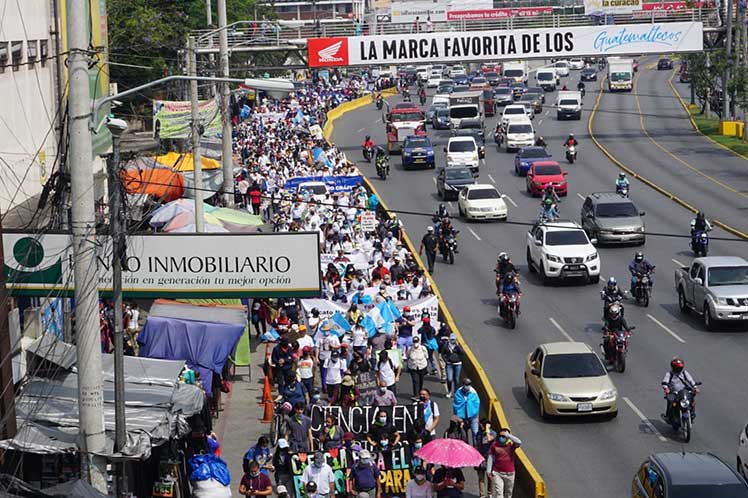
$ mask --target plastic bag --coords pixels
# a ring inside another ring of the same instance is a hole
[[[211,469],[206,459],[210,455],[196,455],[189,459],[189,463],[191,471],[190,474],[190,480],[195,481],[203,481],[211,478]]]
[[[210,461],[211,475],[212,477],[225,486],[229,485],[231,480],[230,473],[226,464],[224,461],[217,457],[215,457],[211,463]]]
[[[215,455],[209,454],[194,455],[189,461],[189,464],[191,469],[190,478],[191,481],[204,481],[208,479],[214,479],[226,487],[230,484],[230,473],[225,462]]]

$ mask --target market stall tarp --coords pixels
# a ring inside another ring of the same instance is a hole
[[[199,372],[202,380],[203,387],[208,394],[212,394],[212,381],[213,373],[221,373],[229,356],[234,349],[244,330],[246,325],[188,320],[149,315],[137,341],[141,344],[140,354],[145,357],[178,360],[185,360],[189,366]]]
[[[77,498],[107,498],[108,495],[101,493],[84,480],[77,479],[56,485],[43,490],[36,488],[14,476],[7,474],[0,474],[0,498],[45,498],[54,497]]]
[[[194,171],[194,159],[192,153],[185,153],[169,152],[167,153],[153,158],[156,162],[180,172],[190,172]],[[205,157],[201,157],[201,161],[200,163],[203,171],[221,169],[221,164],[219,161]]]
[[[128,162],[121,172],[121,178],[125,189],[128,194],[146,194],[167,202],[183,197],[185,190],[185,182],[182,174],[170,168],[161,165],[149,158],[140,158],[133,161]]]

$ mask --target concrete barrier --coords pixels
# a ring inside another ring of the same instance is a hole
[[[466,376],[471,378],[472,384],[478,392],[481,399],[482,415],[488,418],[494,427],[510,427],[502,406],[492,386],[489,378],[465,340],[447,307],[436,283],[428,272],[415,246],[406,232],[403,232],[405,245],[414,256],[419,266],[429,278],[434,292],[438,298],[439,306],[439,320],[448,324],[451,330],[457,337],[465,352],[465,357],[463,363],[463,371]],[[545,483],[523,449],[519,449],[516,454],[516,477],[514,493],[515,498],[547,498]],[[324,136],[329,141],[334,130],[334,121],[347,112],[360,108],[372,102],[370,96],[366,96],[345,103],[329,112],[327,121],[323,129]],[[380,202],[379,207],[388,217],[390,212],[385,202],[368,179],[364,175],[364,181],[366,188],[377,196]],[[397,94],[396,89],[389,89],[382,92],[384,96]]]

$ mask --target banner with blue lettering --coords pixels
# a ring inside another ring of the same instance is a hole
[[[348,192],[363,183],[363,179],[361,175],[352,176],[326,175],[324,176],[316,176],[296,177],[288,179],[284,186],[284,190],[296,191],[299,185],[306,182],[324,182],[327,186],[328,190],[332,192]]]

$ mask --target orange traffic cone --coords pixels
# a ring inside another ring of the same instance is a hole
[[[269,400],[264,402],[265,406],[263,419],[260,421],[263,423],[271,423],[273,419],[273,404],[272,400]]]
[[[269,402],[272,402],[272,397],[270,380],[269,376],[265,376],[264,380],[264,384],[262,396],[261,404]]]

